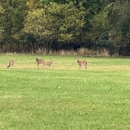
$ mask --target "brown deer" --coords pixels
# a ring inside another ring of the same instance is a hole
[[[42,69],[45,64],[45,61],[42,59],[40,59],[36,58],[37,67],[39,67],[39,64],[42,64]]]
[[[49,62],[45,61],[45,65],[49,67],[51,66],[52,62],[51,58]]]
[[[78,64],[80,70],[82,65],[86,68],[84,69],[87,69],[87,61],[83,60],[84,61],[81,61],[77,59],[76,60]]]
[[[8,68],[12,66],[12,68],[14,64],[14,60],[10,60],[9,63],[10,64],[6,67]]]

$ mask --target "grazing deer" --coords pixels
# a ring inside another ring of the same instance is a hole
[[[52,63],[52,62],[51,58],[49,62],[45,61],[45,65],[49,66],[50,67]]]
[[[81,61],[77,59],[76,59],[80,70],[81,68],[81,67],[83,64],[86,70],[87,68],[87,61],[83,60],[84,61]]]
[[[10,64],[6,67],[8,68],[12,66],[12,68],[14,64],[14,60],[10,60],[9,63]]]
[[[39,64],[42,64],[42,69],[45,64],[45,61],[42,59],[40,59],[36,58],[37,67],[39,67]]]

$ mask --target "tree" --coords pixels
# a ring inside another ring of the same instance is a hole
[[[130,19],[130,2],[129,2],[126,0],[121,0],[123,1],[119,1],[112,3],[109,9],[108,19],[109,25],[110,42],[112,43],[114,47],[116,52],[121,54],[124,55],[125,53],[125,49],[128,45],[129,47],[130,41],[130,27],[129,25],[130,21],[129,17]]]
[[[4,14],[4,10],[5,11],[1,5],[0,8],[0,42],[2,42],[4,37],[3,36],[4,31],[3,22],[5,18],[3,14]]]
[[[125,54],[125,50],[126,46],[128,46],[130,42],[129,37],[130,39],[130,33],[129,35],[130,29],[129,25],[130,21],[130,3],[126,2],[123,3],[123,4],[119,2],[112,2],[105,7],[103,11],[102,11],[98,14],[93,17],[90,21],[90,22],[92,26],[90,33],[90,35],[94,43],[100,47],[106,48],[112,51],[113,50],[112,54],[113,53],[119,53],[124,55]]]
[[[46,48],[47,51],[49,51],[50,46],[52,42],[55,38],[55,31],[54,24],[52,24],[56,22],[56,19],[49,14],[46,14],[46,10],[44,9],[35,9],[37,10],[29,11],[28,10],[28,14],[25,20],[24,28],[23,31],[22,29],[23,33],[33,35],[33,36],[37,41],[38,45],[43,46],[41,47]]]
[[[80,12],[76,7],[74,7],[72,3],[66,4],[57,4],[53,2],[48,3],[50,4],[44,6],[44,8],[38,9],[32,11],[28,11],[28,14],[25,20],[25,22],[23,32],[29,34],[33,35],[37,40],[38,44],[41,45],[46,48],[47,52],[48,52],[50,48],[53,43],[53,41],[55,41],[63,43],[75,42],[80,35],[81,30],[84,25],[84,17],[85,11]]]
[[[1,0],[1,5],[3,9],[4,7],[4,11],[3,15],[4,19],[2,21],[3,25],[2,23],[2,27],[4,28],[4,42],[5,40],[7,44],[8,43],[12,42],[16,40],[18,35],[23,27],[23,24],[22,23],[24,19],[25,14],[25,10],[23,9],[27,8],[25,6],[25,0]]]
[[[90,31],[88,36],[89,36],[91,40],[96,44],[94,45],[101,48],[105,48],[109,49],[111,45],[110,44],[109,40],[108,39],[108,23],[107,16],[107,12],[103,11],[101,12],[93,17],[94,18],[90,19],[90,21],[92,28],[91,26],[91,31]]]

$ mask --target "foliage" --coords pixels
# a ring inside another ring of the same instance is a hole
[[[4,29],[2,25],[2,21],[4,20],[4,15],[3,17],[4,11],[5,11],[1,5],[0,6],[0,26],[1,24],[0,29],[0,43],[3,39],[3,37]]]
[[[1,1],[1,3],[0,1],[2,7],[4,8],[4,12],[2,16],[1,18],[0,16],[0,20],[2,18],[1,24],[2,28],[3,26],[4,32],[3,38],[6,43],[13,42],[11,43],[16,42],[14,41],[18,39],[18,36],[20,32],[23,27],[23,24],[22,24],[25,14],[25,0],[11,0],[13,1],[5,0],[4,1],[2,0]]]
[[[110,37],[109,39],[110,41],[116,49],[117,52],[119,48],[122,48],[123,50],[123,52],[121,54],[125,53],[123,48],[124,48],[130,44],[130,39],[129,41],[130,36],[129,33],[130,29],[129,25],[130,19],[129,21],[130,14],[130,10],[129,12],[130,7],[130,3],[128,2],[119,3],[118,2],[111,4],[112,5],[108,8],[112,11],[109,11],[108,17],[109,25],[109,33]]]
[[[51,43],[52,45],[53,41],[64,42],[68,43],[69,42],[73,42],[79,39],[76,38],[80,36],[80,34],[81,30],[84,25],[84,17],[85,11],[82,9],[79,10],[72,5],[72,3],[67,4],[63,5],[50,2],[50,4],[49,5],[45,5],[43,8],[30,11],[28,11],[28,15],[26,17],[23,32],[25,33],[32,34],[37,40],[38,41],[42,42],[42,44],[46,46],[47,49],[49,49]]]
[[[112,54],[113,53],[117,53],[121,55],[129,55],[130,45],[130,2],[127,0],[98,0],[94,1],[90,0],[0,0],[0,40],[1,50],[11,51],[11,48],[8,47],[10,43],[12,47],[16,48],[15,50],[20,51],[16,49],[23,47],[23,51],[27,51],[34,50],[34,51],[38,48],[45,48],[48,50],[55,50],[66,47],[70,49],[73,48],[85,47],[95,49],[101,48],[102,49],[108,49],[109,51],[113,50]],[[7,48],[9,49],[1,49],[3,48]]]

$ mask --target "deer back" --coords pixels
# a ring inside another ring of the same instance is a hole
[[[37,65],[38,64],[44,64],[45,61],[42,59],[40,59],[36,58]]]
[[[47,66],[51,66],[52,62],[51,58],[49,62],[46,62],[46,64]]]
[[[87,65],[87,61],[85,60],[81,61],[77,59],[78,66],[79,65]]]

